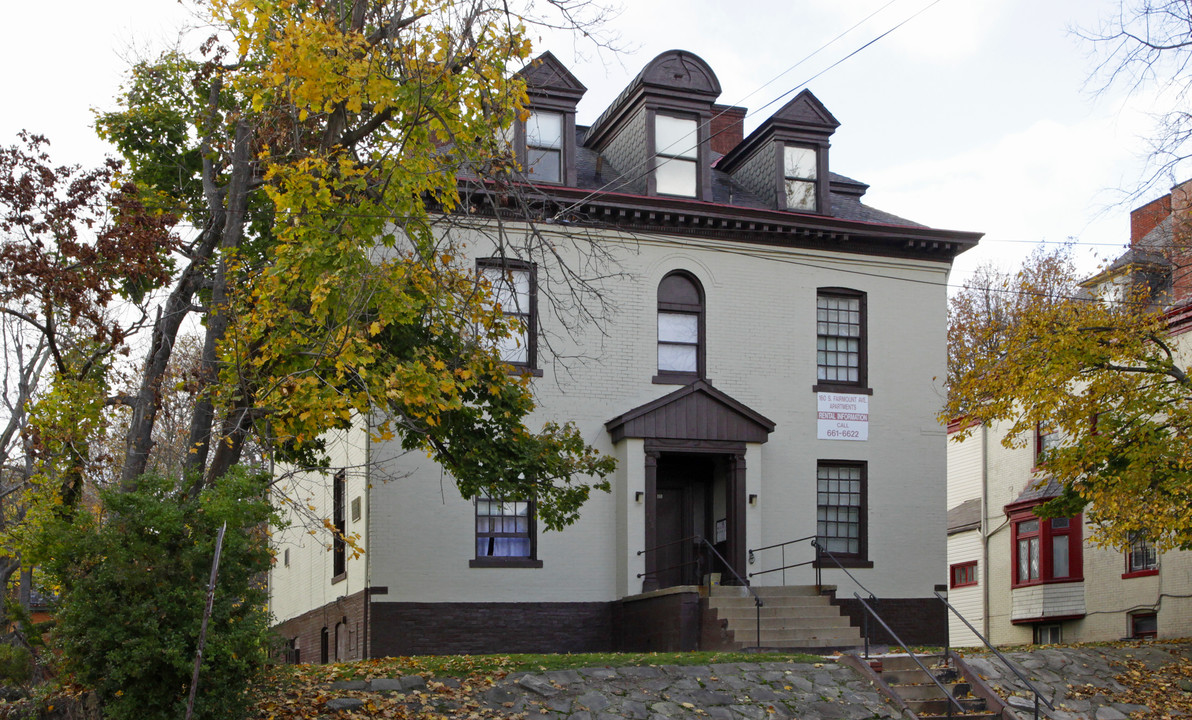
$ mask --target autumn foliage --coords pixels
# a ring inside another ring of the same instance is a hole
[[[970,285],[952,301],[950,320],[950,370],[948,403],[940,419],[962,417],[1004,429],[1006,445],[1022,447],[1032,442],[1039,426],[1060,432],[1062,441],[1039,458],[1036,483],[1053,477],[1063,486],[1063,495],[1039,508],[1046,516],[1068,516],[1083,511],[1095,529],[1093,540],[1121,547],[1142,536],[1163,549],[1192,547],[1192,383],[1186,373],[1188,360],[1184,337],[1172,334],[1166,316],[1145,287],[1110,299],[1101,287],[1077,288],[1073,269],[1064,254],[1037,252],[1018,274],[985,287]]]

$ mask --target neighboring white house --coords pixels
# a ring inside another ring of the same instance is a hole
[[[1018,449],[1001,445],[1009,425],[976,426],[967,440],[948,443],[948,551],[950,602],[994,644],[1102,641],[1133,637],[1186,637],[1192,634],[1192,553],[1180,551],[1158,554],[1146,541],[1138,541],[1127,553],[1098,548],[1087,542],[1089,531],[1081,517],[1042,520],[1031,509],[1060,493],[1060,488],[1035,468],[1037,455],[1058,437],[1038,430],[1033,443]],[[1184,357],[1192,358],[1192,281],[1179,257],[1188,247],[1182,225],[1191,208],[1191,182],[1173,188],[1172,193],[1131,212],[1131,247],[1108,268],[1085,284],[1101,289],[1146,284],[1168,313],[1171,338]],[[981,641],[951,614],[948,629],[953,646],[979,645]],[[959,422],[949,425],[950,437],[962,429]]]
[[[602,650],[674,643],[643,638],[699,604],[694,585],[711,569],[731,584],[729,569],[677,540],[696,534],[709,538],[742,577],[813,558],[808,536],[818,536],[883,603],[888,618],[909,642],[942,642],[946,619],[932,589],[945,581],[945,433],[936,420],[945,372],[946,282],[953,258],[976,243],[980,234],[927,228],[862,204],[867,185],[831,172],[828,146],[838,122],[812,94],[804,90],[743,138],[744,109],[715,105],[720,85],[707,63],[687,52],[671,51],[654,58],[591,127],[576,126],[575,107],[585,88],[552,55],[544,55],[524,73],[530,86],[530,115],[513,140],[538,194],[574,206],[568,223],[535,227],[564,241],[570,233],[588,232],[621,271],[602,282],[616,309],[603,327],[569,334],[537,306],[537,290],[550,270],[528,258],[499,258],[481,222],[468,245],[479,273],[495,266],[513,281],[528,333],[508,359],[531,373],[538,406],[532,422],[573,420],[589,442],[618,460],[610,494],[595,493],[577,523],[561,532],[538,532],[531,503],[460,497],[450,477],[423,455],[403,455],[397,443],[368,443],[362,427],[332,440],[337,456],[331,472],[294,478],[302,506],[359,539],[362,556],[298,525],[274,535],[279,560],[270,576],[271,607],[282,633],[303,662],[433,652]],[[814,584],[814,569],[808,566],[752,576],[753,584]],[[822,574],[854,618],[856,586],[832,564]]]

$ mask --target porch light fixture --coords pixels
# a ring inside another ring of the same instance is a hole
[[[758,494],[748,494],[748,501],[749,505],[753,506],[757,506]]]
[[[635,502],[639,503],[643,502],[644,492],[638,490],[635,494]]]

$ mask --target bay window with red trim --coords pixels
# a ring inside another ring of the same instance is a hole
[[[1033,514],[1033,506],[1010,510],[1013,554],[1012,587],[1049,583],[1078,582],[1083,581],[1081,517],[1042,519]]]

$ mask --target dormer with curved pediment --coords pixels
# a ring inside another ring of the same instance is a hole
[[[819,100],[808,90],[804,90],[764,122],[718,163],[718,169],[729,173],[735,181],[777,209],[831,216],[828,152],[831,136],[840,124]]]
[[[549,50],[536,58],[517,74],[525,81],[528,100],[528,115],[524,121],[514,124],[514,145],[517,158],[530,182],[573,186],[577,183],[575,128],[576,106],[587,89]]]
[[[625,179],[625,189],[632,193],[708,200],[712,198],[710,127],[714,103],[721,91],[719,80],[706,62],[689,51],[669,50],[653,59],[594,123],[585,137],[584,145],[601,154]]]

